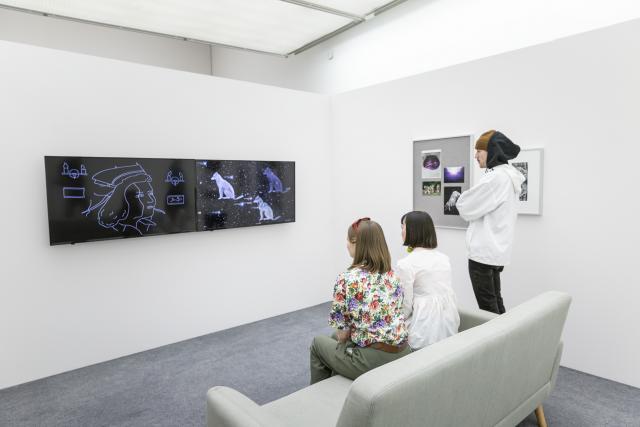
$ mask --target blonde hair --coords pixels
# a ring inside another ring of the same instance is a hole
[[[385,273],[391,270],[391,259],[382,228],[379,224],[374,221],[368,220],[362,220],[353,224],[349,227],[347,236],[350,242],[356,244],[353,262],[349,268],[361,268],[372,273]]]

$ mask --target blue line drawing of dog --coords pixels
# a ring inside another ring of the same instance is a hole
[[[232,185],[227,181],[217,172],[212,175],[211,180],[216,182],[218,189],[219,194],[218,199],[230,199],[237,200],[243,197],[243,195],[236,197],[234,189]]]
[[[272,170],[271,168],[267,167],[263,169],[263,175],[266,176],[269,182],[269,188],[268,193],[276,192],[281,193],[285,193],[289,191],[290,187],[284,189],[282,182],[278,177]]]
[[[274,217],[272,208],[259,196],[256,196],[252,202],[258,205],[255,209],[259,209],[260,219],[259,217],[259,222],[267,220],[273,221],[278,220],[281,216]]]

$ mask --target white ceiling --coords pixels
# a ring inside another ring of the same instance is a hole
[[[381,7],[391,2],[390,0],[312,0],[307,2],[345,12],[355,15],[364,16]]]
[[[302,48],[337,31],[343,30],[370,18],[375,11],[385,6],[399,2],[388,0],[175,0],[0,0],[0,6],[61,17],[171,36],[281,55],[287,55],[298,51]]]

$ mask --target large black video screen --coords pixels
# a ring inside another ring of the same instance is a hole
[[[169,159],[77,157],[61,157],[45,156],[45,163],[49,222],[50,244],[74,243],[87,241],[195,231],[195,173],[194,160]]]
[[[197,196],[197,230],[201,231],[289,222],[295,222],[295,162],[237,161],[213,160],[196,160]]]
[[[162,234],[212,230],[290,222],[295,222],[295,163],[280,161],[240,161],[214,160],[45,156],[45,165],[50,241],[51,245]]]

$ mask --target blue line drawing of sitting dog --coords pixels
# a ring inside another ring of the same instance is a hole
[[[217,172],[212,175],[211,180],[216,182],[218,189],[218,199],[230,199],[237,200],[243,197],[243,195],[236,197],[234,189],[232,185],[227,181]]]
[[[260,222],[267,220],[278,220],[281,216],[274,217],[272,208],[259,196],[256,196],[252,202],[258,205],[256,209],[259,209],[260,216],[259,221]]]
[[[289,191],[290,187],[283,189],[283,185],[281,180],[278,177],[272,170],[271,168],[267,167],[263,169],[263,173],[267,178],[269,182],[269,188],[268,193],[276,192],[281,193],[285,193]]]

